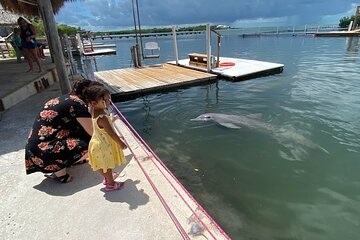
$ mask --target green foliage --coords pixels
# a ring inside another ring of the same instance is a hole
[[[70,36],[74,35],[78,32],[83,31],[80,27],[76,27],[70,26],[63,24],[57,24],[57,26],[58,32],[60,36],[64,34],[66,34]],[[32,25],[34,26],[38,38],[42,38],[46,37],[44,27],[43,22],[40,18],[36,17],[31,19]]]
[[[339,27],[342,28],[347,28],[349,26],[350,22],[355,20],[355,16],[353,15],[350,17],[342,17],[339,21]]]
[[[32,19],[31,20],[33,26],[34,26],[36,33],[36,34],[38,38],[42,38],[45,37],[45,32],[43,23],[41,19],[37,17],[36,17]]]
[[[133,34],[135,33],[134,29],[131,29],[127,30],[112,31],[104,32],[94,32],[94,35],[118,35],[129,34]],[[145,29],[141,29],[141,32],[144,33],[167,33],[172,31],[172,28],[147,28]],[[206,29],[206,25],[197,25],[199,26],[195,26],[181,27],[177,29],[178,32],[185,31],[205,31]],[[217,29],[216,26],[211,26],[211,29]]]
[[[66,34],[70,36],[72,36],[76,34],[78,32],[82,31],[80,27],[76,27],[70,26],[63,24],[58,25],[60,24],[57,25],[57,26],[59,34],[59,35],[63,35]]]

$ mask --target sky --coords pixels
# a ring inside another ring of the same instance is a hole
[[[360,4],[360,0],[319,0],[210,0],[138,0],[139,4],[140,18],[142,27],[181,26],[202,24],[207,23],[228,25],[232,27],[255,27],[276,26],[309,25],[317,25],[338,24],[341,17],[346,16],[352,16],[355,12],[355,7]],[[78,27],[92,31],[107,31],[133,28],[132,0],[82,0],[84,1],[67,2],[56,16],[57,22]]]

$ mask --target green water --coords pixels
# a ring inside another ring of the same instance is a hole
[[[126,117],[178,178],[227,233],[234,239],[348,239],[360,239],[360,144],[360,75],[359,38],[270,37],[254,38],[241,38],[236,35],[222,38],[222,55],[226,56],[284,63],[285,67],[282,74],[233,83],[222,80],[212,85],[193,87],[163,94],[157,94],[117,104]],[[261,121],[271,127],[272,131],[257,129],[250,126],[239,129],[229,129],[212,122],[194,122],[189,120],[207,112],[240,115],[262,113]],[[97,62],[99,70],[126,67],[131,63],[127,54],[131,40],[116,41],[119,55],[99,58]],[[183,59],[191,51],[204,51],[204,37],[179,38],[179,50]],[[171,38],[158,39],[161,50],[161,61],[172,60]]]

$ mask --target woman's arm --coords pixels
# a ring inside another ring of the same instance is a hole
[[[111,125],[107,117],[100,117],[97,123],[99,127],[104,129],[113,139],[122,149],[126,149],[127,147],[126,145],[120,138],[114,130]]]
[[[92,120],[91,118],[76,118],[76,119],[89,135],[92,136],[93,133]]]
[[[31,24],[30,23],[30,28],[33,34],[34,35],[32,35],[29,37],[36,38],[36,31],[33,25]]]

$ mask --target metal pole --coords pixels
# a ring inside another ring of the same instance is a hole
[[[176,64],[176,65],[180,64],[178,62],[178,55],[177,42],[176,27],[174,26],[172,27],[173,41],[173,45],[174,53]]]
[[[67,56],[68,56],[72,71],[73,74],[76,74],[77,73],[77,69],[76,69],[72,53],[71,45],[70,44],[69,38],[66,33],[65,35],[64,33],[64,39],[66,47],[67,52]]]
[[[211,46],[210,39],[211,41],[210,36],[210,24],[207,24],[206,27],[206,45],[207,61],[207,71],[210,72],[211,70]]]
[[[134,4],[134,0],[132,0],[132,7],[133,13],[134,27],[135,32],[136,44],[138,44],[137,28],[136,17]]]
[[[142,41],[141,25],[140,20],[139,11],[138,0],[136,0],[137,13],[138,21],[139,32],[140,38],[141,49],[142,57],[144,58],[143,42]],[[139,65],[141,66],[141,62]],[[139,62],[141,61],[140,59]]]

